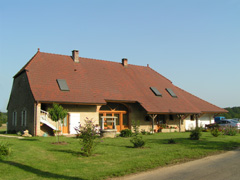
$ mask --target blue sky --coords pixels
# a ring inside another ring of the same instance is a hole
[[[149,66],[169,79],[177,86],[199,97],[220,107],[227,107],[240,106],[240,8],[240,0],[135,0],[87,0],[64,0],[44,0],[38,1],[30,0],[12,1],[0,0],[0,90],[0,111],[5,112],[12,87],[13,77],[37,51],[37,47],[43,52],[70,55],[73,49],[79,50],[80,56],[85,57],[120,62],[122,58],[127,58],[130,64]]]

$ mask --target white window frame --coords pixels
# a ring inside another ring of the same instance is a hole
[[[14,111],[12,117],[12,124],[13,126],[17,126],[17,113],[18,112]]]
[[[21,126],[26,126],[27,118],[27,111],[25,110],[24,109],[21,113]]]

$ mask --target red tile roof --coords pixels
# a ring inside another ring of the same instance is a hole
[[[121,63],[99,60],[83,58],[79,58],[80,63],[75,63],[70,56],[61,55],[39,52],[37,52],[31,60],[17,73],[15,77],[26,70],[31,90],[36,101],[43,102],[49,102],[87,104],[104,104],[108,101],[139,102],[148,113],[194,113],[211,112],[215,113],[226,112],[225,110],[209,103],[173,85],[172,82],[167,79],[149,67],[140,66],[128,64],[125,68]],[[71,91],[61,91],[57,83],[56,79],[65,79],[70,90]],[[150,87],[156,87],[162,95],[162,97],[157,96],[151,91]],[[166,88],[171,88],[177,96],[177,98],[173,98],[166,90]]]

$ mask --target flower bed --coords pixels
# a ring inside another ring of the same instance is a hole
[[[177,131],[178,127],[176,126],[169,126],[165,124],[164,123],[161,127],[160,125],[159,132],[161,132],[165,133],[169,132],[173,132]]]

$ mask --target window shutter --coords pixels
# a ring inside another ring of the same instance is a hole
[[[13,112],[12,117],[12,124],[14,127],[15,123],[15,112]]]
[[[24,114],[24,111],[22,111],[21,114],[21,126],[23,126],[24,116],[23,118]]]
[[[25,109],[25,119],[24,126],[26,126],[27,122],[27,111]]]
[[[15,112],[14,120],[15,122],[15,126],[17,126],[17,112]]]

